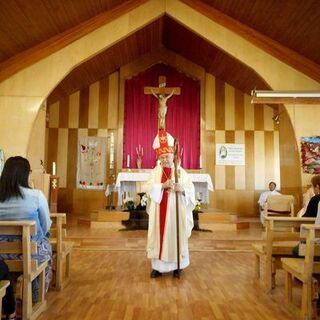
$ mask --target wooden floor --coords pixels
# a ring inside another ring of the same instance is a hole
[[[172,277],[171,273],[156,279],[149,279],[151,268],[145,252],[146,238],[146,231],[117,231],[122,228],[118,222],[110,223],[110,228],[96,229],[80,226],[73,220],[69,226],[68,235],[75,243],[72,267],[72,280],[62,292],[49,291],[48,296],[48,310],[38,319],[43,320],[56,319],[139,319],[228,319],[232,320],[247,319],[294,319],[284,306],[283,285],[283,276],[281,272],[277,278],[278,286],[272,295],[267,295],[257,286],[253,285],[253,255],[250,248],[252,242],[261,240],[261,229],[257,227],[238,231],[193,232],[190,242],[190,253],[191,265],[184,271],[180,280]]]

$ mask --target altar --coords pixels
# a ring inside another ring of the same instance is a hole
[[[116,180],[115,189],[118,193],[118,205],[122,205],[123,196],[125,192],[132,192],[136,193],[145,192],[143,184],[145,182],[148,180],[150,174],[147,170],[143,172],[119,172]],[[195,188],[195,192],[196,200],[201,199],[201,202],[206,204],[209,203],[209,191],[214,191],[213,183],[209,174],[193,173],[188,173],[193,183]]]

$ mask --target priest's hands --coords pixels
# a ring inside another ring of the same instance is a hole
[[[171,180],[168,179],[167,181],[162,184],[162,189],[169,189],[170,191],[177,192],[184,192],[184,190],[183,186],[179,183],[175,183]]]

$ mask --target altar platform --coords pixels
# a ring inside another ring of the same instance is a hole
[[[206,209],[205,211],[199,213],[199,231],[207,230],[208,231],[215,231],[219,230],[224,231],[234,231],[243,229],[256,228],[261,225],[258,217],[239,217],[234,213],[227,212],[211,209]],[[78,224],[79,224],[93,228],[115,228],[124,229],[125,227],[122,223],[123,220],[129,220],[130,212],[111,210],[113,211],[103,210],[99,210],[89,214],[78,217]]]

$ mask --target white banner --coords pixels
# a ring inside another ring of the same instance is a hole
[[[77,180],[77,187],[84,189],[105,189],[106,163],[106,151],[107,139],[103,137],[80,136],[78,140],[78,157]]]
[[[239,165],[244,166],[245,164],[245,145],[243,144],[216,144],[216,165]]]

